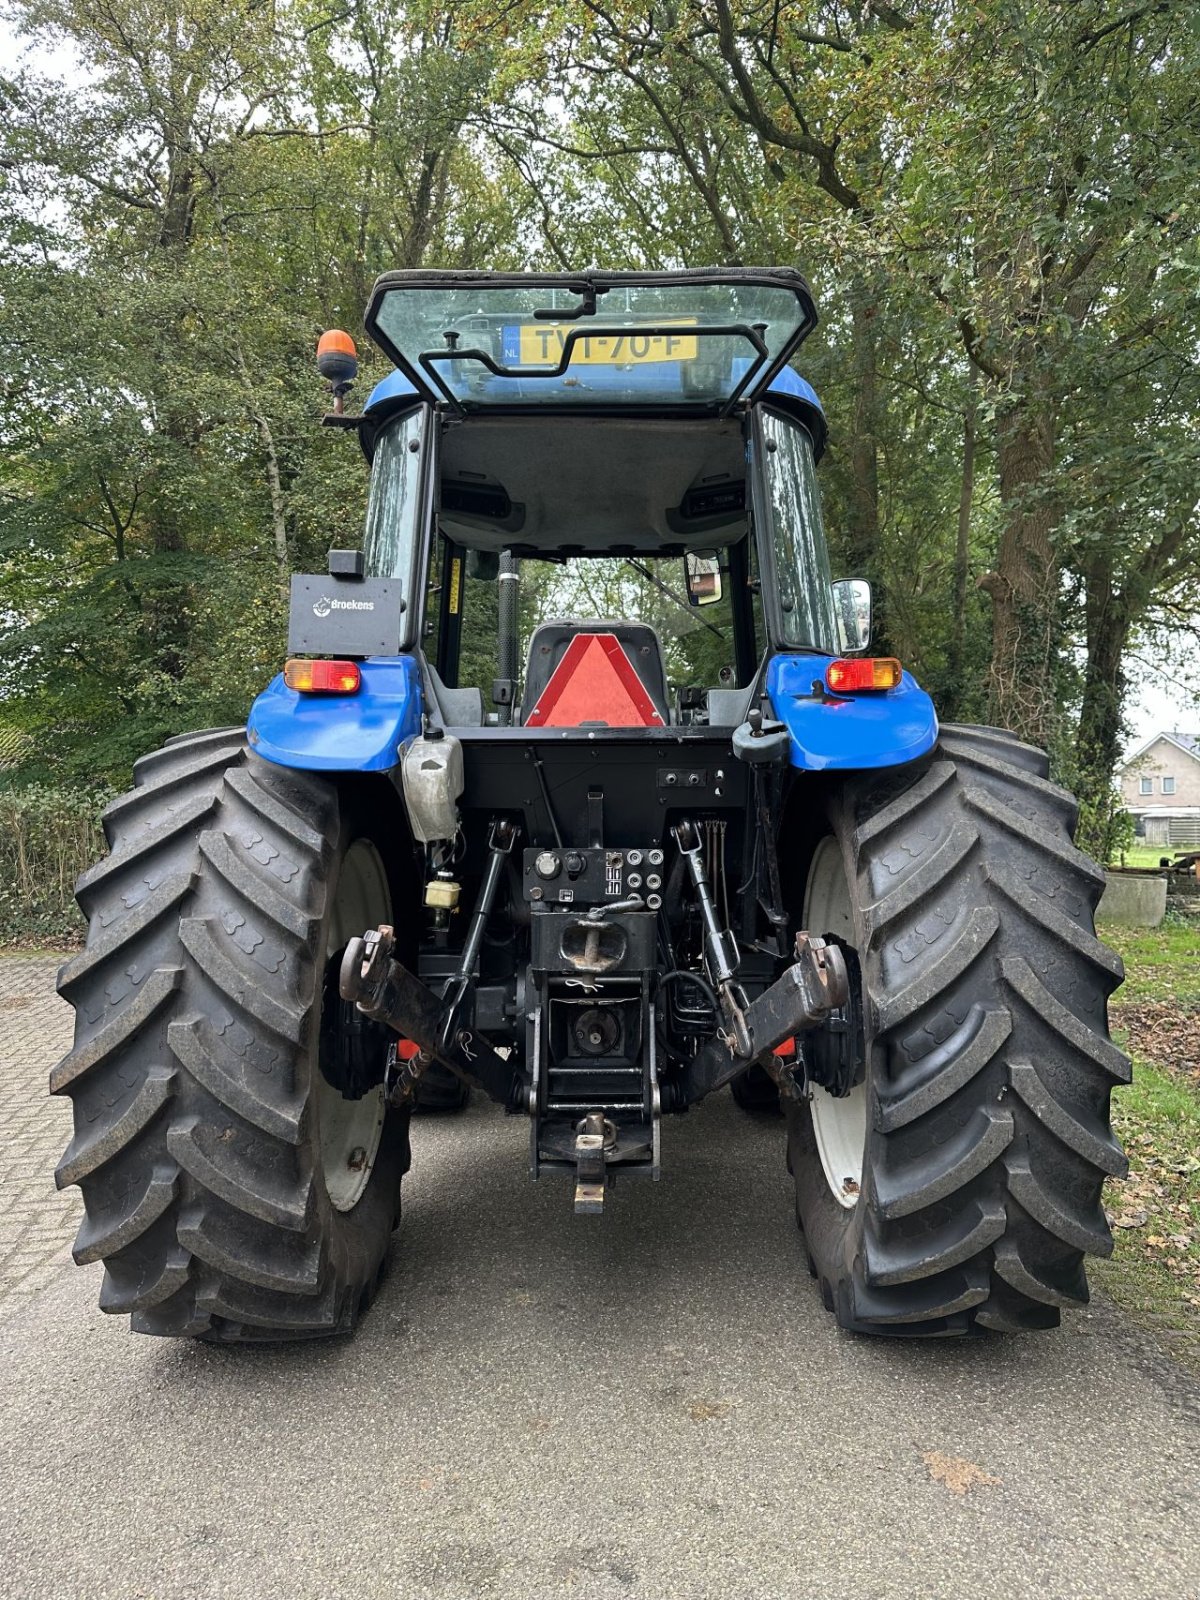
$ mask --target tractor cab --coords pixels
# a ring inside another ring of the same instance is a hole
[[[297,578],[291,643],[297,653],[411,657],[419,663],[424,710],[448,726],[500,730],[580,726],[611,730],[735,726],[769,671],[788,676],[780,652],[814,656],[813,666],[866,648],[870,597],[864,583],[831,584],[816,479],[827,427],[817,394],[789,363],[817,318],[805,281],[795,271],[714,269],[694,272],[565,275],[399,272],[380,278],[367,311],[367,329],[396,364],[355,419],[340,414],[348,382],[346,335],[323,336],[338,425],[356,427],[372,471],[362,552],[332,552],[329,578]],[[364,611],[384,628],[362,630]]]
[[[442,697],[446,712],[470,726],[567,726],[566,717],[608,728],[729,724],[770,643],[833,654],[851,641],[838,631],[814,475],[826,436],[816,393],[786,363],[816,318],[799,275],[781,271],[502,279],[480,274],[392,274],[379,282],[367,325],[398,367],[370,396],[361,422],[361,438],[373,467],[364,551],[366,575],[396,580],[415,603],[408,640],[425,650],[434,689],[479,691]],[[594,625],[616,619],[641,623],[637,639]]]

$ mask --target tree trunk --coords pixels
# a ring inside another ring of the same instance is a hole
[[[264,446],[271,510],[271,517],[274,553],[279,581],[286,594],[291,570],[288,548],[285,503],[279,461],[272,429],[265,415],[260,412],[254,416]]]
[[[183,574],[188,551],[187,528],[174,493],[180,469],[179,457],[192,454],[197,442],[192,425],[169,408],[172,397],[159,397],[164,411],[158,430],[173,446],[161,463],[148,499],[148,520],[155,563],[143,607],[150,660],[148,664],[169,679],[180,680],[185,669],[189,629],[188,583]]]
[[[247,401],[248,411],[258,431],[263,446],[270,503],[273,547],[278,577],[282,589],[286,596],[291,572],[287,538],[286,507],[279,457],[273,432],[266,414],[257,406],[253,383],[240,340],[234,338],[234,350],[240,379]],[[226,241],[226,260],[228,265],[228,254]]]
[[[976,434],[976,381],[974,367],[968,366],[969,397],[963,415],[962,465],[953,578],[953,612],[949,660],[947,705],[943,708],[948,721],[960,718],[966,678],[966,610],[969,574],[970,534],[975,468]]]
[[[1049,746],[1055,716],[1054,651],[1060,570],[1054,539],[1058,511],[1043,491],[1054,462],[1056,418],[1049,406],[1015,405],[997,424],[997,445],[1001,502],[1005,512],[995,570],[980,580],[993,602],[992,656],[988,678],[989,717],[994,723],[1041,747]]]
[[[1113,777],[1120,753],[1126,685],[1123,662],[1131,628],[1131,609],[1127,592],[1114,593],[1111,556],[1103,551],[1089,562],[1085,575],[1086,662],[1084,688],[1076,745],[1074,784],[1081,807],[1078,843],[1103,862],[1112,855],[1114,818]]]
[[[886,597],[882,592],[879,555],[879,497],[877,423],[878,416],[876,318],[877,310],[868,281],[860,278],[851,287],[852,366],[854,377],[854,405],[849,452],[851,474],[847,534],[847,557],[851,575],[867,577],[875,589],[874,630],[877,648],[884,650],[888,641]]]

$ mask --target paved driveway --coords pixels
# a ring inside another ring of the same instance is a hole
[[[71,1135],[70,1101],[48,1098],[48,1070],[71,1043],[71,1011],[53,992],[58,959],[41,957],[0,957],[0,1317],[28,1301],[60,1272],[83,1211],[78,1189],[56,1191],[52,1172]]]
[[[745,1118],[725,1095],[666,1127],[664,1182],[620,1187],[605,1218],[573,1218],[566,1184],[524,1177],[525,1125],[480,1106],[458,1121],[421,1123],[393,1272],[354,1342],[240,1351],[132,1337],[94,1308],[100,1269],[77,1270],[57,1254],[73,1233],[71,1207],[54,1195],[49,1170],[67,1133],[61,1107],[44,1099],[45,1075],[65,1037],[65,1020],[48,994],[52,963],[0,962],[0,996],[26,999],[7,1008],[0,1105],[4,1216],[17,1240],[0,1310],[0,1595],[58,1600],[329,1600],[333,1597],[462,1600],[562,1596],[601,1600],[761,1600],[1022,1596],[1169,1600],[1200,1595],[1200,1388],[1107,1306],[1071,1317],[1062,1333],[1029,1340],[913,1345],[840,1336],[821,1308],[799,1257],[778,1126]]]

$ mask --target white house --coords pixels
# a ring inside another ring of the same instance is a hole
[[[1150,845],[1177,846],[1200,844],[1200,739],[1180,732],[1160,732],[1133,753],[1117,773],[1123,804],[1136,818],[1138,834]]]

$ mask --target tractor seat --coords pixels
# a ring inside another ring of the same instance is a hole
[[[521,722],[527,726],[657,727],[669,724],[670,717],[662,646],[655,630],[645,623],[611,619],[561,619],[541,624],[531,636],[521,711]]]

